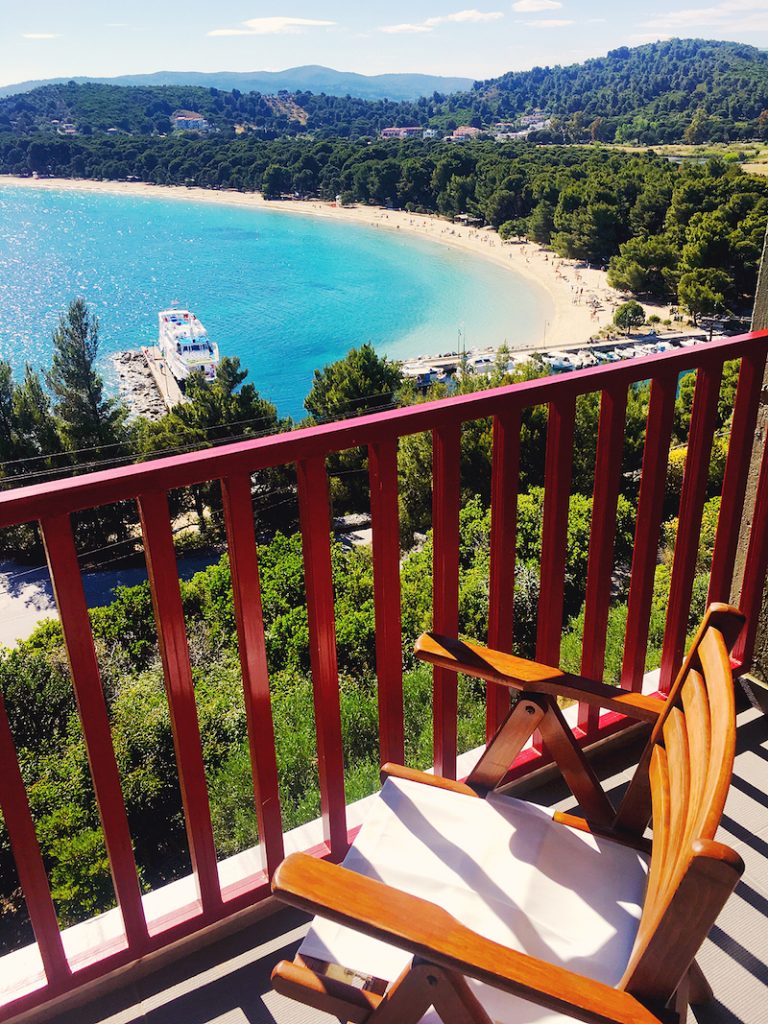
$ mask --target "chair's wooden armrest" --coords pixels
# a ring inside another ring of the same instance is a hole
[[[441,907],[339,866],[302,854],[292,854],[280,865],[272,881],[273,892],[281,899],[301,909],[327,918],[397,946],[436,964],[453,969],[552,1010],[592,1024],[657,1024],[675,1017],[657,1016],[630,994],[521,953],[484,938],[462,925]]]
[[[441,776],[406,767],[388,761],[382,766],[380,774],[383,783],[389,777],[413,782],[475,798],[480,795],[473,789],[462,782],[447,779]]]
[[[475,677],[508,688],[566,698],[615,711],[639,720],[654,723],[663,709],[664,701],[604,684],[542,664],[472,643],[431,633],[425,633],[416,641],[415,654],[421,660],[455,672]]]

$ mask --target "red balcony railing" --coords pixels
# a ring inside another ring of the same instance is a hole
[[[521,415],[529,406],[549,406],[536,649],[538,660],[558,664],[563,621],[568,509],[577,396],[598,391],[601,395],[587,579],[582,672],[595,680],[603,674],[628,390],[637,382],[652,381],[639,492],[621,684],[633,690],[642,685],[675,401],[680,373],[697,372],[658,689],[664,694],[681,660],[688,620],[723,363],[741,360],[710,580],[709,600],[729,600],[768,343],[768,331],[644,358],[150,462],[9,491],[0,495],[0,528],[38,521],[44,539],[121,920],[120,933],[76,954],[65,950],[7,717],[0,699],[0,804],[39,952],[40,971],[8,980],[0,1021],[34,1008],[257,903],[269,894],[269,877],[283,856],[283,836],[252,500],[251,473],[295,463],[305,575],[324,843],[314,853],[339,859],[348,843],[328,516],[327,455],[364,446],[369,460],[381,760],[404,760],[397,457],[399,438],[427,430],[433,435],[434,629],[450,635],[458,630],[460,459],[462,424],[493,417],[489,644],[511,651]],[[70,518],[70,514],[129,500],[138,506],[172,726],[197,899],[152,919],[142,897]],[[223,886],[218,870],[167,495],[170,490],[211,481],[221,481],[259,833],[266,869]],[[737,669],[749,665],[768,560],[768,446],[762,462],[740,600],[749,624],[736,650]],[[453,778],[457,767],[457,691],[454,677],[434,670],[434,761],[437,772]],[[575,733],[584,744],[625,725],[615,713],[598,717],[582,707]],[[512,770],[516,776],[547,763],[547,752],[535,744]],[[487,698],[487,729],[494,729],[506,707],[496,691]]]

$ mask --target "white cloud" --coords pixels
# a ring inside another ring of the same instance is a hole
[[[727,29],[728,33],[768,29],[768,3],[764,0],[724,0],[724,2],[704,7],[684,8],[668,12],[642,23],[642,28],[673,32],[695,30],[699,28],[720,28]]]
[[[446,16],[427,19],[427,24],[433,26],[446,22],[463,23],[484,23],[498,20],[504,17],[503,12],[481,12],[475,9],[470,9],[450,14]]]
[[[300,33],[306,28],[334,26],[336,21],[277,16],[251,19],[242,23],[243,27],[214,29],[208,32],[208,36],[215,37],[242,36],[253,36]]]
[[[408,23],[399,24],[381,27],[378,31],[389,34],[408,34],[427,33],[432,31],[432,28],[424,23],[418,24]]]
[[[59,35],[54,33],[22,33],[22,38],[29,40],[50,40],[59,38]]]
[[[522,13],[533,13],[562,8],[562,3],[555,0],[518,0],[512,4],[512,8],[515,12]]]
[[[431,17],[419,23],[404,23],[386,26],[382,26],[379,31],[390,34],[416,34],[430,32],[439,26],[450,23],[486,23],[501,20],[504,16],[503,12],[482,12],[475,9],[469,9],[446,15]]]
[[[524,23],[529,27],[546,29],[551,28],[559,28],[569,26],[575,23],[573,19],[537,19],[533,20],[527,21]]]

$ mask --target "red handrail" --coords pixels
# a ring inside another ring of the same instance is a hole
[[[578,396],[599,391],[601,399],[585,602],[585,635],[581,671],[599,679],[604,666],[627,397],[633,383],[652,380],[638,504],[622,677],[624,687],[637,688],[642,684],[678,375],[698,370],[663,656],[662,683],[676,670],[685,635],[723,362],[742,358],[709,593],[725,600],[732,581],[739,523],[744,507],[751,444],[768,344],[768,330],[654,356],[438,401],[0,493],[0,528],[35,521],[42,524],[126,941],[90,951],[84,958],[65,955],[10,730],[0,701],[0,801],[44,968],[26,994],[0,1004],[0,1021],[88,982],[258,902],[268,894],[268,878],[282,858],[284,847],[250,479],[260,469],[296,463],[305,577],[324,842],[315,854],[340,858],[348,842],[331,561],[327,455],[351,448],[366,447],[369,460],[381,760],[404,759],[397,444],[404,435],[433,433],[433,626],[444,633],[458,630],[460,468],[462,423],[493,417],[489,602],[489,643],[512,650],[521,412],[533,406],[549,406],[537,646],[540,659],[557,663],[562,625],[575,406]],[[146,922],[70,525],[69,514],[122,501],[138,501],[170,710],[187,831],[199,900]],[[267,869],[222,887],[219,877],[167,500],[168,490],[221,480],[258,827]],[[766,447],[755,506],[742,597],[750,621],[736,653],[745,666],[751,656],[760,598],[768,564],[768,451]],[[456,679],[437,670],[434,677],[434,754],[436,770],[454,777],[458,755]],[[587,742],[623,727],[621,715],[594,716],[580,709],[577,735]],[[508,697],[495,687],[487,708],[487,728],[492,730],[508,708]],[[546,750],[527,750],[509,773],[512,778],[547,762]]]

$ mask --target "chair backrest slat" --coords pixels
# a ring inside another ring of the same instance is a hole
[[[663,898],[664,888],[664,874],[667,861],[666,850],[670,843],[671,799],[667,757],[663,747],[657,746],[652,753],[650,768],[650,777],[655,799],[653,852],[642,916],[635,945],[635,950],[650,938],[658,925],[660,902]]]
[[[703,637],[699,647],[699,657],[702,664],[710,711],[710,729],[711,743],[705,797],[701,807],[701,817],[699,821],[699,834],[702,838],[713,839],[720,822],[732,775],[735,752],[735,735],[736,731],[735,706],[730,660],[722,638],[716,630],[711,630]]]
[[[690,809],[697,808],[704,794],[708,770],[711,745],[711,728],[709,703],[703,677],[698,671],[690,670],[682,689],[682,705],[684,710],[690,758],[691,780]],[[691,829],[695,823],[693,809],[688,816]]]
[[[692,837],[688,833],[689,822],[697,818],[692,798],[690,755],[684,712],[679,708],[673,708],[665,724],[663,732],[667,764],[670,809],[669,836],[666,853],[663,862],[667,872],[664,879],[664,895],[668,894],[669,888],[675,885],[685,867],[685,859]]]
[[[721,819],[733,769],[736,730],[732,672],[723,629],[711,623],[698,634],[684,671],[670,694],[668,705],[652,735],[646,758],[651,797],[653,825],[653,842],[646,897],[633,952],[621,986],[635,991],[645,978],[653,977],[653,996],[671,997],[690,966],[690,947],[697,948],[708,931],[678,944],[675,939],[684,923],[680,918],[688,916],[680,902],[696,898],[690,875],[694,865],[700,870],[702,857],[700,841],[712,841]],[[744,620],[735,609],[732,616]],[[695,908],[691,907],[691,917],[696,919]]]

